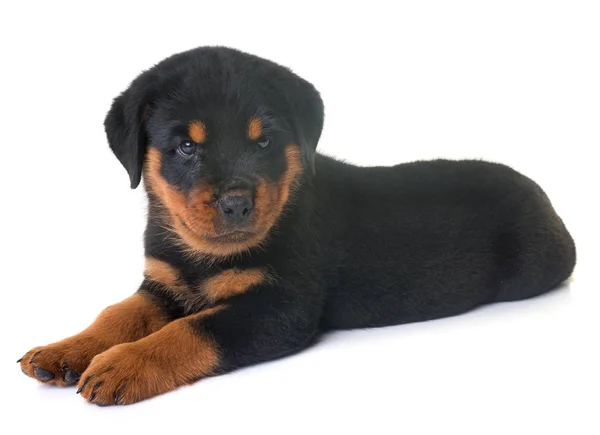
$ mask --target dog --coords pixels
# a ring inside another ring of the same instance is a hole
[[[60,386],[78,385],[77,393],[96,405],[125,405],[144,400],[198,380],[301,351],[327,330],[378,327],[441,318],[466,312],[483,304],[529,298],[551,290],[571,276],[576,260],[575,243],[540,186],[506,165],[480,161],[425,160],[388,167],[359,167],[316,153],[324,118],[323,102],[313,85],[276,63],[231,48],[201,47],[169,57],[138,76],[124,92],[115,98],[104,122],[110,148],[127,171],[132,189],[144,181],[149,210],[145,239],[144,281],[132,296],[105,309],[87,329],[65,340],[29,350],[19,362],[23,373],[44,383]]]

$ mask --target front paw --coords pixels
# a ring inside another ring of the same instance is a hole
[[[19,361],[23,373],[43,383],[61,386],[67,386],[74,385],[80,378],[80,374],[84,372],[94,356],[103,350],[99,343],[93,337],[79,337],[75,336],[56,343],[45,346],[35,347],[25,354]]]
[[[93,359],[90,365],[81,377],[78,392],[89,402],[102,406],[131,404],[172,390],[177,387],[176,380],[167,363],[161,363],[161,358],[154,358],[141,343],[125,343],[113,347]]]

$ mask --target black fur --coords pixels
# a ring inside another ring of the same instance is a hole
[[[280,182],[287,166],[283,149],[292,142],[301,146],[304,169],[290,199],[261,246],[228,256],[190,255],[170,233],[160,201],[150,192],[150,212],[145,239],[146,255],[165,261],[180,270],[189,289],[198,289],[207,278],[230,268],[264,268],[274,278],[221,302],[228,307],[209,317],[191,321],[194,327],[213,336],[222,352],[221,372],[295,352],[307,346],[320,332],[331,329],[373,327],[428,320],[463,313],[482,304],[528,298],[548,291],[568,278],[575,266],[575,246],[544,192],[533,181],[506,166],[482,161],[423,161],[388,167],[361,168],[314,153],[323,125],[323,103],[313,86],[283,67],[257,57],[227,48],[200,48],[170,57],[140,76],[115,101],[105,123],[110,146],[129,173],[132,188],[140,183],[143,155],[151,145],[160,151],[163,161],[161,174],[171,186],[187,194],[202,181],[210,181],[217,193],[234,180],[243,180],[244,186],[255,192],[258,178]],[[152,293],[174,319],[213,306],[199,290],[183,299],[164,287],[146,280],[139,291]],[[209,137],[199,156],[187,160],[176,153],[177,144],[188,139],[186,127],[194,118],[205,122]],[[273,141],[270,150],[260,151],[245,136],[248,119],[258,115],[265,123],[263,135]]]

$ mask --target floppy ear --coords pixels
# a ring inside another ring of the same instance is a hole
[[[157,87],[153,76],[149,71],[138,76],[124,92],[115,98],[105,119],[104,124],[110,148],[129,174],[131,187],[134,190],[139,184],[141,179],[143,162],[147,144],[147,137],[145,122],[152,102],[155,97]]]
[[[291,89],[288,88],[289,96],[288,102],[291,108],[294,127],[296,131],[306,166],[310,169],[314,176],[315,170],[314,159],[318,142],[322,131],[324,116],[324,107],[320,95],[313,85],[296,75],[294,80],[291,84]]]

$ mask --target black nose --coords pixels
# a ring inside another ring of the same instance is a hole
[[[243,222],[248,219],[252,212],[253,206],[252,198],[247,195],[242,195],[236,194],[234,195],[228,195],[221,198],[218,202],[220,210],[224,218],[231,223],[238,224]]]

